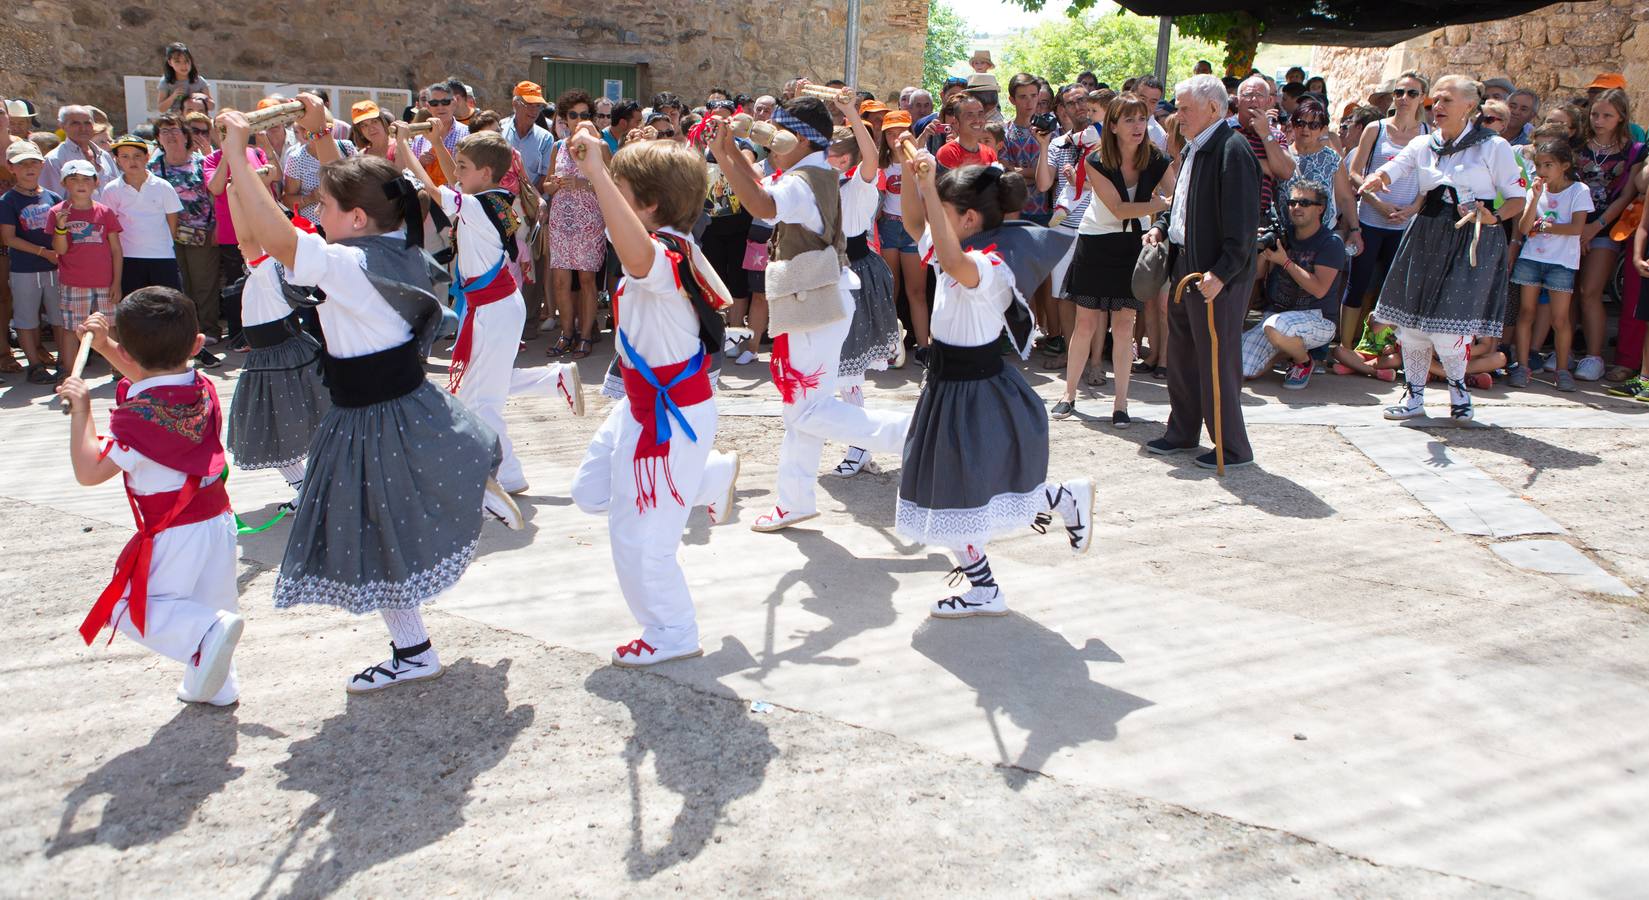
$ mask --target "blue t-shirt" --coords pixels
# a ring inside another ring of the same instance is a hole
[[[1309,239],[1296,239],[1291,222],[1287,227],[1286,250],[1289,259],[1309,273],[1316,266],[1327,266],[1340,272],[1334,283],[1322,298],[1314,297],[1280,266],[1274,266],[1268,276],[1266,290],[1268,303],[1267,312],[1299,311],[1317,309],[1327,318],[1337,321],[1342,291],[1347,279],[1348,256],[1342,239],[1329,228],[1321,228]]]
[[[15,188],[0,196],[0,225],[10,225],[16,228],[18,236],[31,243],[47,248],[52,246],[50,209],[63,199],[51,190],[41,189],[37,195],[26,194]],[[21,273],[35,273],[56,271],[57,265],[33,253],[11,252],[11,271]]]

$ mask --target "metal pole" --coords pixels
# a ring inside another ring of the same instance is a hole
[[[1172,18],[1168,16],[1160,16],[1154,70],[1156,78],[1167,87],[1168,58],[1172,31]]]
[[[845,61],[843,79],[848,85],[858,87],[858,61],[857,57],[860,8],[860,0],[847,0],[847,20],[845,45]]]

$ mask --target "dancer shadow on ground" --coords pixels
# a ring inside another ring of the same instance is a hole
[[[267,895],[305,835],[331,816],[322,844],[302,862],[285,895],[296,897],[324,897],[359,872],[437,842],[463,825],[468,794],[476,777],[500,763],[516,739],[535,719],[533,705],[510,705],[507,688],[510,659],[489,667],[464,658],[448,666],[436,690],[407,686],[369,695],[350,695],[344,712],[325,721],[314,735],[290,745],[288,759],[275,767],[285,775],[278,788],[315,795],[313,803],[301,813],[285,846],[278,851],[256,896]]]
[[[1531,469],[1522,486],[1529,489],[1546,470],[1574,470],[1598,465],[1602,462],[1597,455],[1573,450],[1515,431],[1494,426],[1467,429],[1453,428],[1435,435],[1448,446],[1491,452],[1524,462]]]
[[[631,880],[646,880],[672,866],[695,858],[709,843],[729,804],[761,788],[769,763],[780,754],[769,738],[767,727],[754,720],[742,700],[704,695],[695,689],[648,673],[605,666],[591,674],[584,684],[591,695],[626,705],[635,727],[622,752],[627,766],[631,808],[631,840],[626,852],[626,869]],[[642,796],[641,767],[650,753],[659,785],[681,797],[681,809],[671,823],[667,840],[655,849],[648,849],[643,826],[643,804],[660,801]]]
[[[914,633],[911,647],[951,673],[975,692],[998,749],[1003,777],[1010,788],[1020,790],[1059,750],[1097,740],[1108,741],[1116,738],[1118,722],[1132,712],[1153,705],[1150,701],[1089,680],[1088,662],[1122,662],[1122,658],[1098,639],[1089,639],[1082,648],[1073,647],[1063,636],[1016,612],[1001,618],[978,618],[955,622],[929,620]],[[1028,734],[1021,752],[1013,758],[996,720],[999,711]]]
[[[949,556],[936,552],[904,559],[860,559],[839,544],[815,532],[784,531],[781,536],[795,545],[807,559],[803,567],[786,572],[774,585],[765,602],[767,609],[763,651],[756,671],[747,676],[759,681],[782,664],[852,666],[859,662],[856,658],[827,656],[828,651],[860,633],[893,625],[898,614],[892,599],[899,586],[892,573],[898,572],[943,574],[950,563]],[[777,610],[784,604],[786,591],[799,584],[807,589],[800,602],[803,610],[827,620],[827,625],[813,630],[792,632],[788,648],[776,651]]]
[[[105,762],[68,795],[58,829],[44,853],[48,859],[70,850],[100,843],[122,851],[138,845],[158,842],[184,829],[207,799],[244,774],[246,769],[231,764],[241,730],[282,736],[261,726],[238,726],[236,711],[187,705],[157,730],[146,745],[126,751]],[[99,821],[95,826],[72,832],[75,815],[100,794],[109,796]]]

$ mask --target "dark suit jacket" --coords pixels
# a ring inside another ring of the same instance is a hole
[[[1256,238],[1259,219],[1261,168],[1246,140],[1222,121],[1192,163],[1191,184],[1176,184],[1176,190],[1188,190],[1186,210],[1185,247],[1191,271],[1211,273],[1226,285],[1239,284],[1245,272],[1252,272],[1256,256]],[[1173,207],[1160,213],[1153,225],[1167,233]]]

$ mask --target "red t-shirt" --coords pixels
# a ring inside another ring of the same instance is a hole
[[[55,229],[57,212],[66,208],[69,212],[69,250],[59,258],[59,281],[64,286],[80,288],[113,288],[113,267],[108,235],[118,233],[122,230],[116,213],[108,207],[94,201],[90,209],[74,209],[66,199],[53,207],[49,224]]]
[[[989,165],[997,162],[997,155],[992,148],[982,143],[972,152],[966,151],[958,141],[953,140],[943,145],[935,156],[936,162],[947,169],[954,169],[969,165]]]

